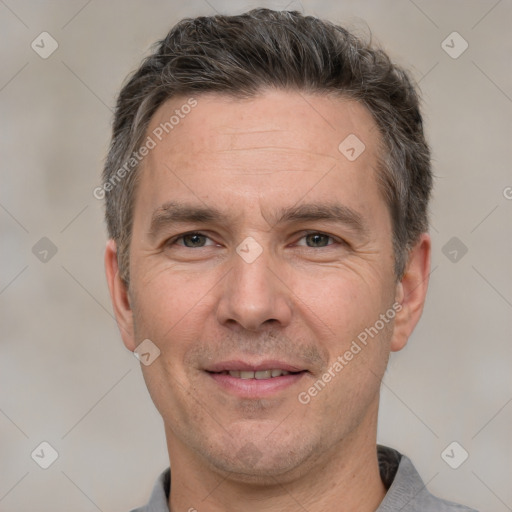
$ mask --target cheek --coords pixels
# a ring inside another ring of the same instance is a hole
[[[212,287],[204,285],[208,277],[205,273],[202,279],[194,280],[189,276],[168,269],[145,268],[144,276],[139,274],[134,293],[133,309],[135,322],[135,333],[139,342],[148,338],[159,348],[160,354],[150,366],[140,365],[150,395],[157,408],[169,424],[179,424],[193,428],[192,423],[200,413],[195,402],[190,402],[190,396],[195,394],[191,385],[189,371],[185,364],[186,356],[191,347],[204,337],[202,333],[206,311],[212,308],[204,294]],[[189,414],[183,414],[187,409]]]
[[[380,314],[385,312],[392,297],[390,290],[383,286],[379,272],[359,272],[352,268],[345,267],[332,270],[322,276],[304,275],[297,279],[294,292],[301,299],[295,304],[301,309],[298,313],[310,323],[316,327],[319,342],[330,340],[330,352],[336,352],[336,356],[351,340],[356,338],[360,332],[374,324]]]
[[[357,337],[360,332],[365,332],[364,327],[360,330],[350,328],[351,334],[345,329],[346,333],[332,338],[327,342],[330,355],[329,363],[322,373],[314,376],[303,390],[298,400],[304,405],[306,415],[314,422],[318,418],[331,418],[329,424],[339,426],[335,429],[341,437],[346,435],[361,422],[368,411],[370,404],[377,403],[381,380],[386,368],[389,355],[389,346],[390,327],[386,327],[376,334],[369,335],[363,344]],[[318,428],[323,428],[320,420]],[[366,325],[359,318],[361,325]]]
[[[329,355],[329,362],[320,375],[315,375],[314,382],[318,382],[325,375],[326,384],[317,383],[316,390],[309,388],[306,392],[315,396],[316,408],[332,408],[346,413],[347,408],[357,408],[359,404],[367,404],[379,389],[379,381],[385,370],[389,353],[389,344],[392,332],[394,314],[386,316],[387,323],[381,320],[381,315],[392,310],[393,295],[378,278],[379,274],[375,273],[373,277],[366,273],[365,278],[358,274],[344,269],[332,274],[321,288],[302,287],[296,295],[308,297],[300,314],[314,331],[317,342]]]
[[[156,340],[172,339],[176,337],[174,333],[178,331],[182,332],[184,328],[193,331],[195,325],[202,325],[193,320],[204,310],[205,305],[208,301],[208,292],[215,284],[215,276],[208,272],[201,272],[196,275],[189,272],[180,272],[167,262],[163,261],[152,265],[150,257],[137,267],[142,270],[138,275],[134,275],[134,309],[136,324],[136,328],[140,334],[149,337],[154,336]]]

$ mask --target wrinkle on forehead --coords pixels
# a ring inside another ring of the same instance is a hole
[[[227,190],[239,197],[254,198],[275,189],[279,196],[286,195],[301,197],[311,188],[316,190],[321,185],[329,196],[325,175],[332,182],[334,177],[341,190],[355,190],[357,185],[360,190],[353,199],[354,205],[362,201],[361,190],[368,194],[374,185],[379,137],[377,128],[369,111],[355,100],[335,99],[312,95],[307,97],[291,92],[278,91],[244,100],[219,95],[201,94],[196,95],[197,105],[148,155],[142,169],[145,176],[145,193],[156,202],[164,202],[176,188],[209,198],[222,191],[215,189],[216,184],[222,183],[223,195]],[[349,162],[338,148],[341,141],[352,133],[363,139],[367,148],[355,162]],[[185,100],[175,98],[160,107],[151,126],[163,121]]]
[[[177,141],[175,149],[179,151],[178,141],[183,137],[187,139],[186,144],[189,151],[194,153],[240,149],[254,149],[275,146],[286,147],[336,156],[339,142],[351,132],[360,133],[362,129],[369,134],[377,128],[370,113],[365,106],[352,99],[340,98],[327,94],[306,95],[295,91],[264,91],[253,98],[247,99],[234,98],[220,93],[201,93],[196,96],[197,106],[166,136]],[[163,104],[156,112],[150,124],[150,128],[166,121],[170,113],[184,102],[184,98],[172,98]]]

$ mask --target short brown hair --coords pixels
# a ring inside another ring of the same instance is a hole
[[[155,47],[154,51],[130,77],[120,92],[116,107],[112,141],[103,172],[105,186],[106,218],[109,236],[117,242],[120,275],[127,284],[129,279],[129,250],[133,220],[133,209],[137,178],[137,163],[119,180],[119,172],[144,140],[150,120],[160,105],[171,97],[209,92],[217,92],[238,97],[251,98],[268,87],[316,93],[333,93],[360,102],[369,110],[379,129],[385,147],[381,154],[378,181],[393,220],[393,243],[395,254],[395,273],[398,279],[403,275],[409,250],[428,227],[428,203],[432,186],[429,148],[425,140],[417,91],[411,79],[403,69],[392,63],[385,52],[366,43],[342,27],[298,12],[256,9],[241,15],[231,16],[219,15],[181,20]]]

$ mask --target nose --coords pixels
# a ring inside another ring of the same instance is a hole
[[[223,281],[223,287],[217,309],[217,319],[220,324],[233,328],[237,327],[250,331],[259,331],[266,326],[279,327],[286,327],[290,322],[292,311],[292,293],[285,283],[283,271],[279,271],[278,264],[269,257],[268,251],[264,250],[256,260],[250,262],[245,260],[235,252],[233,256],[233,267]]]

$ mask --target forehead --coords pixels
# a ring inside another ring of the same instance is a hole
[[[369,207],[368,201],[376,198],[377,187],[375,178],[380,138],[377,127],[369,111],[357,101],[326,95],[315,95],[295,91],[273,90],[264,92],[250,99],[240,99],[225,95],[209,93],[188,97],[175,97],[162,104],[151,120],[146,135],[154,140],[155,146],[144,159],[136,204],[142,202],[156,207],[177,196],[195,197],[204,200],[218,201],[222,194],[247,200],[259,198],[260,206],[266,202],[292,202],[307,194],[311,197],[327,199],[338,191],[345,201],[366,211]]]
[[[227,150],[260,149],[270,148],[277,142],[297,151],[308,151],[337,159],[340,155],[339,145],[348,135],[357,135],[363,142],[371,155],[380,140],[377,127],[368,109],[355,100],[324,94],[309,94],[297,91],[267,90],[252,98],[242,99],[218,93],[200,94],[192,98],[196,106],[190,107],[191,97],[176,97],[165,102],[154,115],[148,129],[148,134],[161,134],[164,144],[158,144],[160,150],[171,149],[174,155],[180,154],[180,143],[186,142],[186,153],[191,151],[196,155]],[[157,157],[161,151],[154,151],[150,154]],[[177,143],[172,145],[172,138]]]

